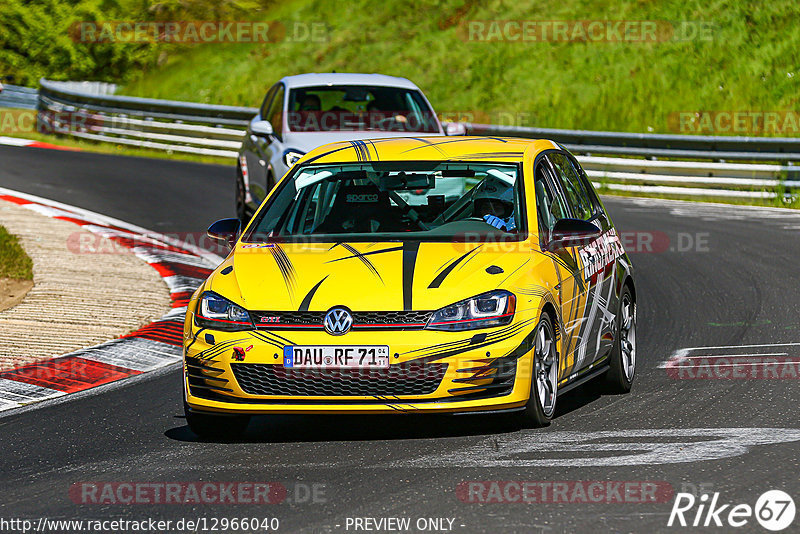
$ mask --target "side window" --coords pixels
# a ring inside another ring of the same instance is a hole
[[[595,215],[595,208],[591,196],[573,165],[565,155],[560,153],[552,153],[547,156],[558,174],[566,199],[572,210],[575,217],[584,220],[589,220]]]
[[[259,113],[262,119],[266,119],[268,116],[268,107],[279,85],[275,85],[270,88],[265,97],[261,106]]]
[[[588,193],[593,206],[593,210],[595,214],[600,214],[604,212],[602,205],[596,192],[589,181],[585,172],[575,158],[567,156],[569,157],[567,158],[575,170],[580,179],[581,182]]]
[[[568,212],[562,198],[555,190],[553,183],[554,178],[551,171],[544,160],[541,160],[536,169],[534,185],[537,205],[537,215],[539,220],[540,238],[542,242],[547,242],[556,222],[561,219],[569,217]]]
[[[283,85],[279,85],[273,99],[269,106],[267,118],[271,124],[275,135],[278,139],[282,138],[282,132],[283,126],[282,121],[283,113],[284,97],[285,91]]]

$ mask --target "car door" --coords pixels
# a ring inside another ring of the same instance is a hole
[[[541,251],[552,260],[557,279],[556,292],[561,314],[561,354],[562,368],[559,376],[569,376],[576,368],[576,349],[582,322],[586,291],[575,247],[548,250],[548,244],[551,240],[551,235],[556,222],[561,219],[573,217],[557,176],[556,170],[546,156],[541,156],[536,166],[534,186],[536,197]]]
[[[581,281],[584,292],[581,299],[581,309],[578,313],[579,319],[573,325],[573,335],[575,370],[588,366],[607,354],[613,343],[613,328],[616,306],[614,275],[609,270],[609,247],[614,245],[609,242],[608,235],[610,225],[594,192],[576,161],[567,152],[557,151],[547,155],[553,166],[565,199],[574,218],[592,222],[604,233],[601,237],[587,244],[574,248],[571,252],[580,268],[576,276]]]
[[[270,89],[259,113],[252,121],[267,120],[271,123],[274,134],[266,137],[254,134],[248,129],[249,144],[252,149],[246,154],[249,174],[250,193],[258,206],[283,173],[283,169],[275,169],[275,159],[279,161],[282,150],[283,133],[282,129],[285,89],[283,83],[278,83]]]

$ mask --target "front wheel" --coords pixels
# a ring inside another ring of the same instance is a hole
[[[221,439],[233,439],[242,435],[248,426],[250,417],[246,415],[237,415],[231,416],[192,412],[184,401],[184,412],[187,424],[193,433],[202,438]]]
[[[541,427],[549,425],[554,414],[557,395],[559,356],[557,351],[553,326],[551,318],[547,314],[543,314],[536,328],[533,351],[533,369],[530,396],[524,410],[520,415],[521,422],[527,425],[535,427]]]
[[[610,356],[610,368],[606,376],[606,382],[607,390],[611,393],[628,393],[631,389],[635,373],[636,355],[636,304],[630,288],[626,285],[623,289],[620,299],[620,307],[617,319],[617,335]]]

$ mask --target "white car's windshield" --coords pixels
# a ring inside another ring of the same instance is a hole
[[[515,237],[522,234],[521,195],[518,166],[509,164],[430,162],[372,162],[334,165],[316,165],[299,168],[282,186],[268,206],[257,217],[244,241],[310,239],[320,241],[363,240],[414,240],[481,239],[489,235]],[[440,192],[442,182],[462,181],[464,194],[454,199]],[[410,191],[426,201],[412,205],[406,200]]]
[[[296,88],[289,91],[288,113],[287,122],[289,130],[297,132],[341,131],[388,131],[430,133],[439,133],[439,122],[419,91],[395,87],[354,85],[352,86],[325,86]]]

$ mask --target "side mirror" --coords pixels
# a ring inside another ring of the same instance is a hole
[[[550,241],[547,246],[547,250],[552,252],[563,248],[586,245],[590,243],[601,235],[601,230],[592,223],[583,220],[565,218],[567,219],[561,219],[556,222],[552,232]]]
[[[273,135],[274,131],[272,126],[270,122],[266,120],[261,120],[257,121],[253,121],[250,126],[251,132],[256,135],[262,137],[268,137]]]
[[[235,245],[237,239],[238,239],[241,226],[239,219],[235,218],[229,218],[216,221],[207,229],[207,235],[214,240],[224,242],[231,248]]]
[[[448,122],[445,126],[445,135],[450,136],[462,136],[467,134],[466,125],[462,123],[454,122]]]

